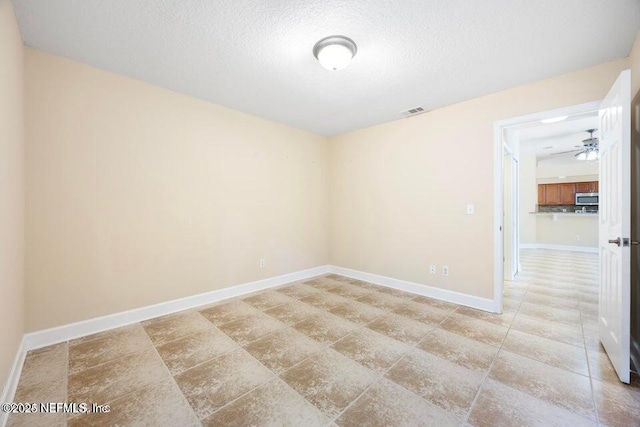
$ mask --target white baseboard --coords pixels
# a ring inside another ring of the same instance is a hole
[[[329,268],[329,272],[380,285],[412,293],[429,297],[490,312],[496,312],[494,300],[483,298],[448,290],[421,284],[378,275],[350,269],[331,265]]]
[[[598,248],[596,247],[571,246],[567,245],[561,245],[538,243],[533,244],[520,244],[520,249],[547,249],[565,251],[583,252],[592,253],[598,253]]]
[[[0,396],[0,404],[12,402],[14,398],[24,363],[25,357],[27,352],[24,337],[23,337],[8,375],[7,380]],[[9,413],[5,413],[4,411],[0,411],[0,426],[5,426],[9,417]]]
[[[257,291],[325,274],[329,271],[327,265],[309,269],[235,286],[152,305],[91,319],[25,334],[25,342],[26,350],[30,350],[66,341],[88,335],[146,320],[157,317],[205,305]]]

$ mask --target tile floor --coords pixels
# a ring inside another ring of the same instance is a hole
[[[136,425],[168,426],[213,425],[236,426],[377,426],[463,425],[484,426],[540,425],[545,426],[587,425],[640,426],[640,381],[635,377],[631,387],[620,384],[597,340],[597,257],[591,254],[530,250],[522,253],[523,271],[517,281],[505,283],[505,314],[495,315],[334,275],[309,280],[156,319],[29,352],[18,387],[15,402],[85,402],[111,405],[108,414],[44,414],[11,416],[8,425],[49,426]]]

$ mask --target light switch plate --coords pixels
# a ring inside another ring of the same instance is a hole
[[[474,204],[467,204],[467,208],[466,213],[470,215],[475,213],[475,209]]]

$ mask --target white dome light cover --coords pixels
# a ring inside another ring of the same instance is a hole
[[[313,54],[324,68],[335,71],[344,68],[349,65],[350,61],[357,54],[357,47],[354,41],[344,36],[334,35],[322,39],[316,43],[313,49]]]

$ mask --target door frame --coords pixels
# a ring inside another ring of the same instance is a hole
[[[519,160],[512,149],[505,143],[503,143],[503,168],[506,166],[504,163],[506,157],[510,163],[509,172],[511,176],[505,176],[503,171],[503,190],[508,181],[510,186],[509,197],[510,204],[506,204],[503,198],[503,243],[509,250],[504,251],[504,258],[503,267],[507,276],[505,280],[513,280],[518,272],[519,256]],[[503,191],[504,198],[507,192]],[[504,223],[505,217],[508,222]]]
[[[503,313],[503,307],[504,265],[503,267],[504,249],[504,226],[502,217],[504,184],[503,167],[503,133],[505,128],[516,125],[567,115],[572,115],[590,112],[599,111],[601,100],[540,112],[497,121],[494,122],[494,245],[494,301],[493,313]]]

